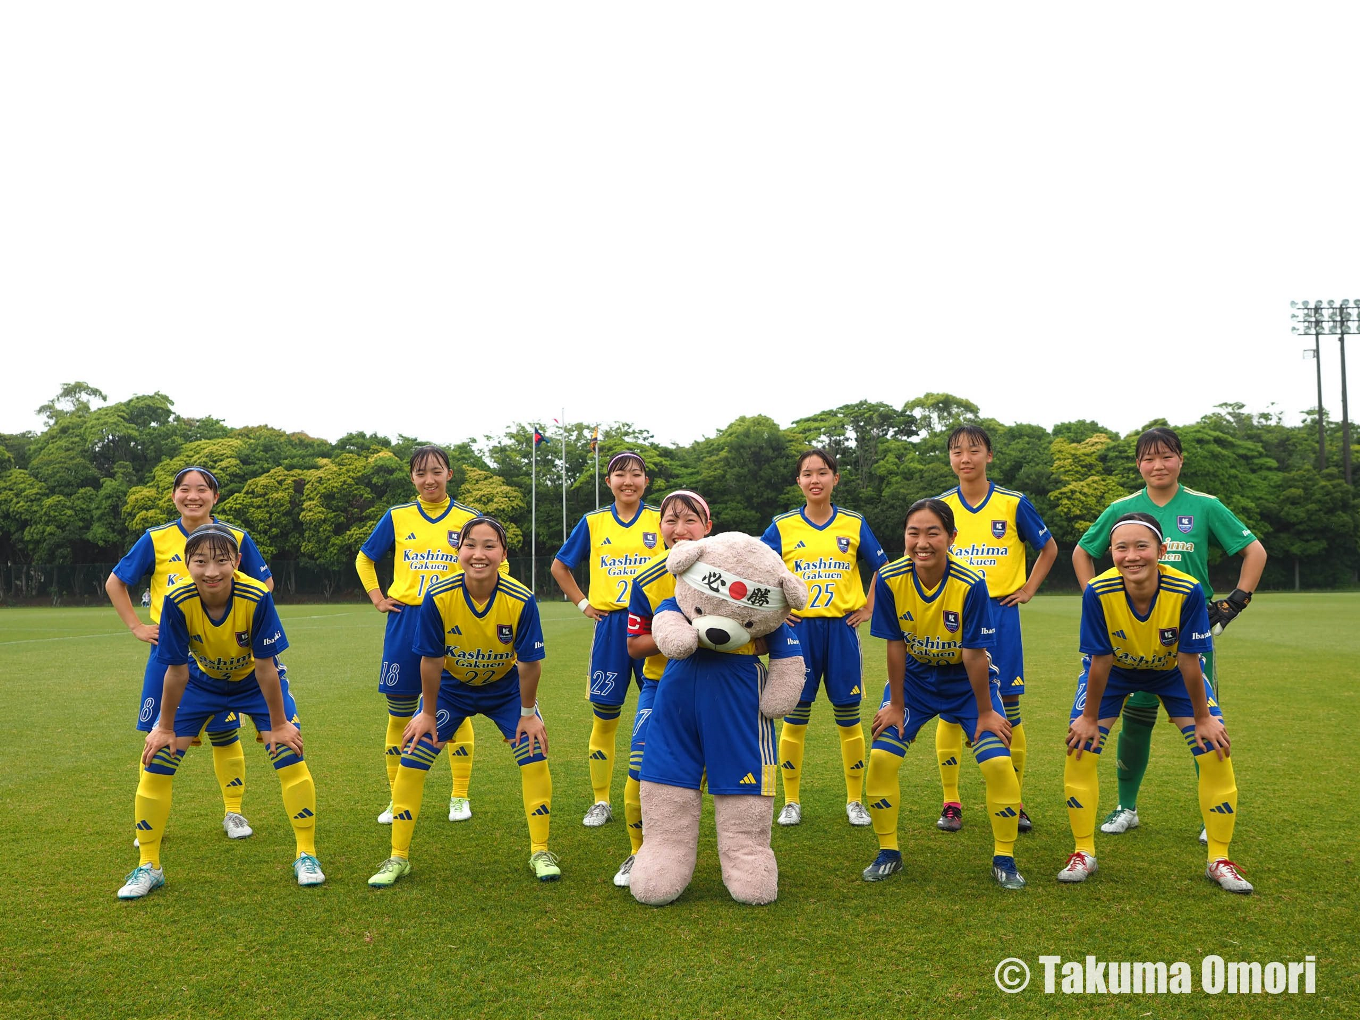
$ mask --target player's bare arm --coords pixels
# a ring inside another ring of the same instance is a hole
[[[1056,560],[1059,552],[1056,540],[1051,539],[1040,551],[1028,578],[1023,586],[999,601],[1005,606],[1026,604],[1037,593]]]

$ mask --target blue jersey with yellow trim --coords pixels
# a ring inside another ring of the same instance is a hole
[[[1052,539],[1051,534],[1028,498],[1021,493],[989,484],[988,493],[975,508],[967,503],[958,486],[937,497],[953,508],[958,533],[950,554],[986,578],[990,595],[995,598],[1007,597],[1024,585],[1027,576],[1025,543],[1039,551]]]
[[[862,557],[874,571],[889,563],[880,544],[861,515],[833,505],[831,518],[820,526],[810,522],[803,507],[775,517],[761,539],[782,557],[787,567],[808,585],[809,603],[796,614],[804,618],[845,616],[863,607],[867,600],[858,562]]]
[[[1162,674],[1178,669],[1177,652],[1198,654],[1212,651],[1213,645],[1204,592],[1195,578],[1159,562],[1159,584],[1147,613],[1141,617],[1130,603],[1122,575],[1114,567],[1092,579],[1083,592],[1080,637],[1080,652],[1093,655],[1114,655],[1113,671],[1131,679],[1147,679],[1148,672]]]
[[[393,580],[387,592],[387,596],[408,605],[417,605],[433,584],[458,572],[457,542],[462,528],[469,520],[481,515],[479,510],[451,499],[443,503],[433,505],[417,501],[392,507],[385,513],[361,548],[361,552],[371,560],[378,561],[390,551],[394,553]],[[504,575],[509,573],[508,561],[503,561],[500,570]]]
[[[584,559],[589,559],[589,578],[587,595],[592,607],[607,612],[628,608],[630,583],[637,574],[666,551],[660,533],[660,513],[657,507],[641,504],[632,519],[626,522],[619,517],[614,505],[586,514],[577,524],[555,558],[573,570]]]
[[[907,676],[936,683],[942,690],[968,686],[967,672],[962,660],[962,649],[989,648],[996,642],[986,578],[950,557],[943,578],[931,591],[923,588],[911,559],[904,557],[879,570],[870,635],[907,644]]]
[[[150,591],[151,622],[159,623],[165,596],[170,590],[187,581],[189,576],[183,560],[185,546],[189,533],[184,528],[181,519],[147,530],[113,569],[113,574],[129,587],[137,585],[147,574],[151,574]],[[212,522],[228,529],[236,538],[241,558],[239,571],[252,579],[262,581],[270,577],[271,573],[254,541],[245,530],[213,517]]]
[[[470,686],[483,686],[504,678],[514,670],[517,661],[528,662],[542,660],[546,653],[536,600],[527,588],[507,576],[498,576],[496,587],[485,605],[478,606],[464,587],[464,576],[460,573],[435,584],[429,589],[421,605],[412,650],[423,657],[443,657],[445,670],[456,680]]]
[[[274,658],[288,646],[271,594],[263,584],[238,571],[233,575],[231,593],[227,604],[216,619],[204,605],[194,582],[182,584],[171,590],[164,600],[156,655],[159,662],[168,665],[184,665],[192,660],[194,669],[209,679],[226,682],[239,682],[253,675],[256,659]]]

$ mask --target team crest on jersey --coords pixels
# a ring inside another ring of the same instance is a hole
[[[1159,636],[1162,646],[1171,647],[1177,643],[1178,635],[1178,628],[1173,627],[1169,628],[1163,628],[1159,629]]]
[[[655,549],[657,542],[657,533],[644,531],[642,534],[642,540],[645,547],[649,549]]]
[[[1183,533],[1188,534],[1193,530],[1194,523],[1194,519],[1193,515],[1178,515],[1177,520],[1178,529]]]
[[[836,536],[836,542],[839,552],[843,554],[848,553],[850,545],[850,539],[846,536]]]
[[[511,625],[505,624],[499,624],[497,627],[497,636],[501,643],[508,644],[512,642],[513,638],[513,629]]]
[[[238,646],[245,648],[250,647],[250,633],[247,631],[237,631],[234,636]]]
[[[450,529],[447,532],[449,546],[458,549],[460,533],[458,530]]]
[[[951,633],[957,632],[959,628],[959,613],[955,611],[945,610],[943,613],[943,623],[946,630]]]
[[[996,539],[1001,539],[1005,537],[1007,526],[1006,520],[991,520],[991,532]]]

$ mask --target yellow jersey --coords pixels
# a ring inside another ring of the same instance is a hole
[[[800,617],[843,617],[863,607],[867,599],[858,564],[862,557],[874,572],[889,563],[880,544],[861,515],[833,505],[831,518],[819,527],[807,518],[804,508],[776,516],[762,537],[763,541],[782,557],[787,567],[807,584],[809,595],[808,605],[796,614]]]
[[[619,517],[614,505],[586,514],[577,524],[555,558],[574,570],[584,559],[589,561],[588,597],[591,606],[605,613],[628,608],[630,586],[634,577],[666,551],[660,533],[660,514],[658,508],[641,503],[632,519],[626,522]]]
[[[459,574],[435,583],[429,590],[420,607],[413,650],[424,657],[444,657],[444,670],[455,680],[470,686],[483,686],[505,678],[515,670],[517,661],[529,662],[543,659],[546,653],[536,600],[528,588],[505,576],[498,576],[496,587],[485,604],[479,606],[466,591],[463,574]]]
[[[958,534],[950,554],[986,578],[992,598],[1005,598],[1024,585],[1027,576],[1025,543],[1038,550],[1052,540],[1052,536],[1029,499],[1021,493],[989,484],[988,493],[976,507],[968,505],[957,486],[938,497],[953,509]]]
[[[204,604],[192,580],[173,588],[165,599],[157,648],[157,660],[167,665],[183,665],[192,660],[197,671],[209,679],[224,682],[239,682],[253,675],[256,659],[274,658],[288,646],[270,593],[264,585],[238,571],[233,576],[231,594],[226,607],[215,620]]]
[[[387,591],[387,596],[407,605],[418,605],[431,586],[459,571],[457,544],[461,530],[468,521],[480,515],[479,510],[451,499],[439,504],[429,504],[419,501],[392,507],[385,513],[359,551],[370,560],[376,562],[389,552],[393,552],[393,580]],[[508,560],[502,562],[500,573],[509,575]]]
[[[1140,617],[1129,600],[1122,575],[1114,567],[1092,579],[1083,592],[1080,638],[1080,652],[1093,655],[1113,655],[1113,671],[1137,679],[1141,671],[1167,672],[1178,668],[1178,652],[1199,654],[1212,651],[1213,646],[1205,596],[1196,578],[1159,562],[1159,585],[1146,614]]]
[[[969,685],[962,655],[963,649],[990,648],[996,643],[986,578],[951,557],[942,580],[929,591],[922,585],[911,559],[904,557],[879,570],[870,635],[890,641],[904,641],[907,647],[907,677],[936,682],[936,686],[954,689]]]
[[[139,584],[143,577],[150,573],[150,615],[153,623],[159,623],[165,596],[170,590],[187,581],[189,577],[184,561],[184,551],[189,533],[184,528],[181,519],[147,530],[113,569],[113,574],[130,588]],[[212,522],[228,529],[236,538],[241,558],[239,571],[252,579],[263,581],[272,575],[253,540],[245,530],[214,518]]]

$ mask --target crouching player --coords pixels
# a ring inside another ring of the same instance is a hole
[[[1098,796],[1097,766],[1106,739],[1128,695],[1144,691],[1159,698],[1199,764],[1199,800],[1208,842],[1207,878],[1229,892],[1250,893],[1253,888],[1227,856],[1236,818],[1237,793],[1228,737],[1221,712],[1203,674],[1199,655],[1213,651],[1204,591],[1193,577],[1158,562],[1168,552],[1159,524],[1152,515],[1135,511],[1119,517],[1108,536],[1115,567],[1093,578],[1083,591],[1080,648],[1086,657],[1072,710],[1064,782],[1075,848],[1057,877],[1060,882],[1081,882],[1097,870],[1094,841]]]
[[[141,898],[165,883],[159,847],[170,811],[173,778],[189,745],[208,719],[221,714],[250,715],[266,741],[267,750],[281,783],[283,802],[295,833],[297,855],[293,865],[299,886],[321,885],[325,879],[315,853],[315,787],[305,760],[295,705],[276,655],[289,646],[266,586],[237,572],[240,556],[236,536],[224,526],[209,523],[193,532],[185,543],[184,558],[191,580],[168,591],[161,612],[157,658],[166,668],[159,716],[146,739],[135,806],[141,861],[116,894],[123,899]]]
[[[368,881],[375,888],[386,888],[410,873],[409,851],[429,769],[463,722],[476,713],[494,721],[511,747],[520,770],[524,808],[531,840],[530,868],[541,882],[561,878],[557,857],[547,851],[552,785],[546,758],[548,747],[545,726],[538,712],[536,697],[545,650],[536,601],[528,589],[498,572],[508,550],[504,527],[491,517],[478,516],[463,525],[458,543],[461,572],[428,588],[420,609],[412,648],[421,658],[422,698],[420,708],[402,733],[402,754],[394,786],[391,855]]]
[[[986,782],[986,800],[994,837],[993,878],[1005,889],[1022,889],[1025,884],[1014,859],[1021,791],[1008,750],[1011,733],[999,692],[999,679],[986,651],[995,641],[990,599],[985,579],[950,556],[949,550],[956,533],[952,509],[940,499],[922,499],[910,506],[905,520],[905,556],[878,570],[871,635],[887,640],[887,683],[883,705],[875,716],[866,791],[872,823],[881,848],[877,857],[863,873],[864,881],[881,881],[903,868],[897,833],[900,798],[899,770],[906,751],[923,725],[936,716],[961,726],[972,739],[972,750]]]

